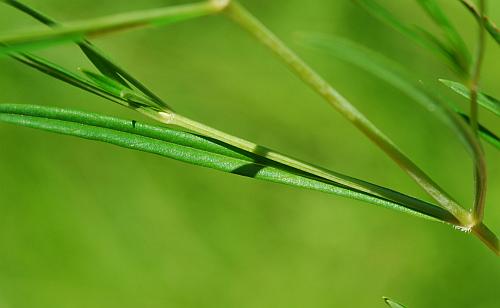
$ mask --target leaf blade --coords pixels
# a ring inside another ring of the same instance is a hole
[[[479,92],[478,95],[478,103],[483,107],[494,114],[500,117],[500,100],[486,94]],[[470,91],[467,87],[460,83],[454,81],[443,79],[439,79],[440,82],[456,93],[462,96],[468,100],[470,100]]]
[[[439,217],[438,220],[450,221],[455,218],[446,211],[434,205],[427,203],[423,213],[392,201],[340,185],[335,185],[331,182],[324,182],[299,172],[297,173],[282,168],[278,165],[271,164],[265,159],[257,160],[255,154],[241,152],[206,138],[183,132],[162,127],[143,124],[100,115],[58,108],[40,106],[0,104],[0,121],[88,139],[110,143],[115,145],[160,155],[185,162],[239,175],[249,176],[264,180],[335,194],[410,213],[422,217]]]

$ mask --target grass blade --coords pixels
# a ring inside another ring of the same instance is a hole
[[[425,206],[425,204],[413,204],[415,199],[400,199],[404,196],[393,191],[318,167],[288,157],[284,155],[216,130],[181,116],[156,105],[153,100],[124,86],[118,82],[106,76],[82,70],[87,78],[74,74],[46,60],[33,56],[14,56],[22,62],[31,66],[42,72],[92,93],[108,99],[123,106],[131,108],[156,120],[165,123],[165,119],[168,118],[167,124],[180,126],[180,127],[233,145],[247,151],[260,153],[272,161],[292,167],[323,179],[354,188],[358,190],[397,202],[417,207]]]
[[[378,205],[403,211],[421,217],[431,218],[443,221],[456,221],[453,216],[446,211],[436,206],[417,199],[415,203],[426,204],[422,209],[413,209],[401,204],[341,185],[325,181],[303,172],[271,161],[261,156],[234,148],[211,139],[184,132],[163,127],[155,126],[94,114],[58,108],[28,105],[17,105],[1,104],[0,109],[0,121],[88,139],[106,142],[123,147],[142,151],[164,156],[192,164],[211,168],[222,171],[288,185],[320,191],[363,201]],[[403,195],[404,199],[412,198]]]
[[[461,36],[455,28],[451,23],[444,12],[438,4],[436,0],[416,0],[424,10],[436,24],[440,27],[448,41],[454,52],[455,57],[457,62],[464,71],[466,71],[469,69],[471,61],[471,57],[464,41]]]
[[[487,16],[483,16],[484,22],[484,26],[487,31],[494,40],[500,45],[500,30],[496,24]],[[474,4],[472,3],[468,0],[460,0],[461,2],[478,21],[480,22],[481,18],[481,14]]]
[[[500,150],[500,139],[497,135],[487,128],[480,124],[479,123],[478,129],[479,135],[481,138],[495,147]],[[458,114],[468,123],[470,123],[470,117],[467,115],[459,111],[457,111],[457,115]]]
[[[406,36],[414,40],[415,42],[431,51],[445,61],[452,70],[462,76],[467,76],[470,67],[464,65],[460,59],[460,57],[456,55],[453,48],[448,47],[447,45],[434,35],[425,30],[424,30],[419,27],[412,27],[407,25],[382,6],[376,0],[353,0],[360,5],[376,18],[387,24]]]
[[[165,102],[140,82],[130,74],[123,69],[118,65],[112,61],[100,51],[89,41],[87,40],[77,44],[86,56],[102,74],[114,80],[129,88],[127,81],[144,94],[151,98],[159,105],[166,108],[171,109]],[[37,20],[49,26],[54,27],[59,26],[58,22],[44,14],[16,0],[9,0],[7,3]]]
[[[500,117],[500,100],[486,94],[482,93],[478,93],[478,103],[483,107],[494,114]],[[467,87],[460,83],[444,79],[439,79],[440,82],[452,90],[456,93],[462,96],[468,100],[470,100],[470,91]]]
[[[0,36],[0,55],[21,52],[25,52],[58,44],[65,43],[69,41],[83,42],[86,37],[94,37],[113,32],[140,27],[165,25],[216,13],[221,10],[221,6],[212,1],[181,5],[157,9],[147,10],[114,15],[72,23],[52,29],[34,31],[30,32]]]
[[[452,129],[463,143],[473,158],[475,169],[475,199],[474,204],[478,204],[484,202],[485,198],[486,176],[486,170],[484,156],[481,148],[476,138],[464,121],[447,105],[439,101],[438,96],[431,93],[412,77],[404,68],[383,56],[375,52],[350,41],[325,35],[311,34],[303,36],[302,43],[313,48],[354,64],[391,84],[405,93],[426,108],[440,119]]]

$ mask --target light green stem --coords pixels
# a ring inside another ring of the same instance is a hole
[[[333,88],[321,77],[258,20],[236,1],[231,1],[224,11],[226,15],[251,34],[259,41],[273,52],[290,67],[292,71],[326,100],[331,105],[336,109],[367,136],[371,140],[378,146],[402,168],[414,180],[431,196],[442,206],[459,219],[464,226],[470,227],[472,224],[470,214],[465,210],[447,193],[415,164],[385,135],[359,111],[345,98]]]
[[[479,27],[479,31],[476,55],[475,61],[472,69],[470,87],[470,123],[472,130],[477,138],[478,130],[478,90],[482,64],[484,58],[485,46],[485,28],[484,26],[485,22],[484,18],[485,12],[485,0],[479,0],[479,11],[482,17],[478,19]],[[485,202],[484,197],[474,203],[474,220],[478,223],[482,222],[484,217],[484,212]],[[479,166],[485,170],[486,170],[486,166]]]

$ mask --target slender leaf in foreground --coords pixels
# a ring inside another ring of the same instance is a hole
[[[500,116],[500,100],[486,94],[482,93],[478,93],[478,103],[484,108],[498,116]],[[468,100],[470,100],[470,91],[467,87],[460,83],[444,79],[439,79],[439,81],[452,90],[460,95],[464,97]]]
[[[0,55],[28,51],[35,49],[45,48],[53,45],[65,43],[69,41],[83,42],[86,37],[93,37],[109,33],[127,29],[148,26],[156,26],[173,23],[216,13],[223,9],[220,4],[214,1],[207,1],[198,3],[181,5],[163,8],[114,15],[72,23],[52,29],[48,29],[0,36]]]
[[[383,299],[387,305],[391,308],[404,308],[406,307],[402,305],[389,298],[385,297],[383,297]]]
[[[347,187],[326,181],[286,166],[278,164],[258,155],[239,150],[211,139],[184,132],[163,127],[149,125],[100,115],[65,109],[28,105],[19,105],[1,104],[0,109],[0,121],[77,137],[109,143],[123,147],[151,153],[171,158],[192,164],[211,168],[222,171],[274,182],[310,189],[355,199],[398,210],[419,216],[449,222],[456,222],[455,218],[446,211],[434,205],[426,203],[426,212],[420,212],[420,209],[410,209],[400,204]],[[418,204],[426,202],[418,200]]]

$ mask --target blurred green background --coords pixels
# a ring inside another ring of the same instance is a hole
[[[500,269],[498,258],[474,238],[447,226],[343,198],[244,178],[108,145],[0,123],[0,307],[384,307],[381,296],[389,296],[411,307],[499,307]],[[387,186],[428,200],[424,193],[375,146],[295,77],[286,67],[244,32],[220,15],[160,28],[135,30],[93,40],[97,45],[185,115],[238,136],[337,171]],[[451,131],[405,95],[358,69],[297,45],[295,35],[301,31],[323,32],[347,37],[381,52],[410,68],[417,77],[433,84],[438,77],[456,79],[433,55],[367,14],[350,1],[246,0],[240,1],[291,46],[402,147],[408,155],[466,206],[472,204],[472,163]],[[0,102],[68,107],[146,121],[138,114],[47,77],[5,57],[0,59]],[[159,7],[188,1],[34,0],[27,3],[62,21],[89,18],[120,12]],[[498,151],[485,144],[490,174],[485,223],[500,234],[500,164]],[[500,60],[499,48],[489,38],[482,88],[499,98]],[[477,24],[457,1],[441,2],[473,50]],[[437,30],[413,1],[385,1],[381,1],[408,22]],[[70,68],[92,68],[73,45],[38,52]],[[0,8],[0,32],[43,27],[3,4]],[[499,133],[498,119],[483,111],[480,120]],[[500,22],[500,1],[489,1],[491,18]],[[443,95],[466,106],[466,102],[441,86]]]

